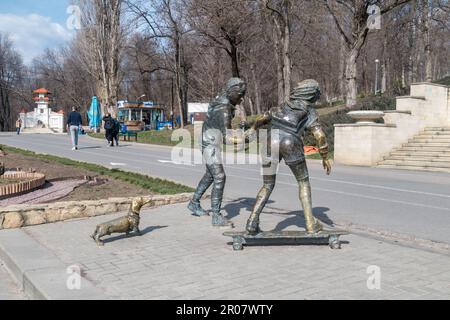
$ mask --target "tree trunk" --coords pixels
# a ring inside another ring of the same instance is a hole
[[[347,85],[346,90],[346,102],[347,106],[351,108],[355,106],[357,102],[357,60],[357,53],[355,49],[353,49],[348,56],[346,63],[346,75],[345,73]]]
[[[181,95],[182,99],[181,100],[183,116],[183,126],[186,126],[188,121],[188,98],[189,76],[189,71],[185,61],[184,56],[182,58],[182,66],[181,87]]]
[[[232,76],[238,78],[240,78],[239,66],[238,59],[238,53],[237,46],[233,43],[230,41],[231,50],[230,51],[231,54],[230,55],[232,63]]]
[[[0,87],[0,131],[10,131],[11,129],[11,108],[8,90],[7,88]]]
[[[283,69],[284,71],[283,61],[281,57],[280,50],[280,39],[276,30],[274,30],[274,36],[275,56],[277,68],[277,84],[278,100],[278,104],[282,104],[285,100],[284,93],[285,95],[284,80],[284,74]]]
[[[369,93],[371,90],[371,82],[367,74],[368,69],[367,62],[367,55],[364,55],[362,61],[362,73],[361,77],[362,77],[363,88],[365,93]]]
[[[290,24],[290,20],[289,3],[287,0],[284,4],[284,14],[285,18],[283,36],[282,35],[283,47],[283,69],[284,91],[284,99],[287,100],[289,99],[291,91],[291,72],[292,64],[291,66],[290,47],[290,35],[291,31]]]
[[[255,70],[255,66],[253,62],[252,62],[250,67],[251,69],[251,73],[252,81],[254,85],[255,106],[255,107],[257,114],[262,114],[261,107],[261,94],[258,80],[256,76]]]
[[[347,57],[346,67],[347,92],[346,96],[347,106],[351,108],[355,106],[357,102],[357,60],[361,52],[361,50],[366,40],[369,29],[366,27],[358,33],[358,37],[351,46],[351,48]]]
[[[423,0],[423,12],[424,30],[425,64],[425,81],[432,82],[433,78],[432,63],[432,55],[431,32],[431,12],[430,7],[429,0]]]
[[[250,108],[250,115],[253,115],[251,116],[255,115],[255,113],[253,100],[250,96],[246,99],[248,99],[248,103]]]
[[[179,110],[180,122],[179,124],[181,128],[184,128],[185,118],[184,120],[183,101],[183,96],[181,80],[182,75],[180,74],[182,73],[181,66],[181,46],[180,42],[181,42],[179,34],[176,34],[175,39],[175,64],[176,86],[176,94],[178,109]]]
[[[291,33],[290,18],[290,7],[291,3],[290,0],[282,0],[280,11],[269,9],[272,11],[271,16],[273,24],[274,44],[276,57],[277,69],[278,100],[278,103],[281,104],[286,101],[289,100],[291,88],[291,71],[290,42]]]
[[[341,36],[340,47],[340,52],[339,77],[339,81],[340,99],[344,101],[346,94],[346,83],[345,79],[346,79],[345,75],[346,69],[346,45],[344,40]]]

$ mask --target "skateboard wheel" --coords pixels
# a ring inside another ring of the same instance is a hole
[[[340,249],[341,249],[341,243],[338,237],[330,237],[329,242],[330,248],[335,250]]]
[[[242,251],[243,249],[243,245],[240,243],[233,243],[233,247],[234,251]]]
[[[233,239],[233,247],[234,251],[242,251],[243,249],[243,243],[242,239],[238,238],[234,238],[236,239]]]

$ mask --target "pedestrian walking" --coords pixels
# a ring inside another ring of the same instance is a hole
[[[114,139],[115,127],[114,120],[111,115],[110,113],[106,113],[104,117],[103,117],[105,133],[105,137],[108,143],[108,146],[113,147],[114,147]]]
[[[79,131],[82,127],[82,118],[80,113],[78,112],[76,107],[72,107],[72,111],[69,115],[67,123],[67,128],[70,134],[72,143],[72,150],[78,150],[78,139]]]
[[[16,124],[16,131],[17,135],[20,135],[20,133],[22,125],[22,119],[21,121],[20,116],[17,120],[15,126]]]
[[[116,119],[113,119],[114,124],[114,128],[113,137],[117,147],[119,146],[119,135],[121,131],[121,126],[120,122]]]

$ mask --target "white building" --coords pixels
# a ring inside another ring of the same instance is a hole
[[[206,115],[208,111],[209,103],[188,103],[188,117],[191,124],[201,123],[206,119]]]
[[[42,88],[32,92],[36,95],[33,100],[34,100],[37,106],[33,112],[27,112],[24,110],[19,114],[22,121],[22,128],[24,133],[64,133],[64,111],[53,112],[50,106],[51,100],[51,93],[46,89]]]

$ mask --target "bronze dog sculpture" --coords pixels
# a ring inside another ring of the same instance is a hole
[[[98,246],[103,246],[104,244],[100,239],[100,238],[113,233],[126,233],[127,236],[132,232],[138,235],[142,235],[139,228],[140,218],[140,212],[142,207],[151,202],[151,200],[146,200],[142,197],[138,197],[133,199],[133,200],[127,215],[124,217],[118,218],[108,222],[97,225],[95,232],[91,236],[96,242]]]

